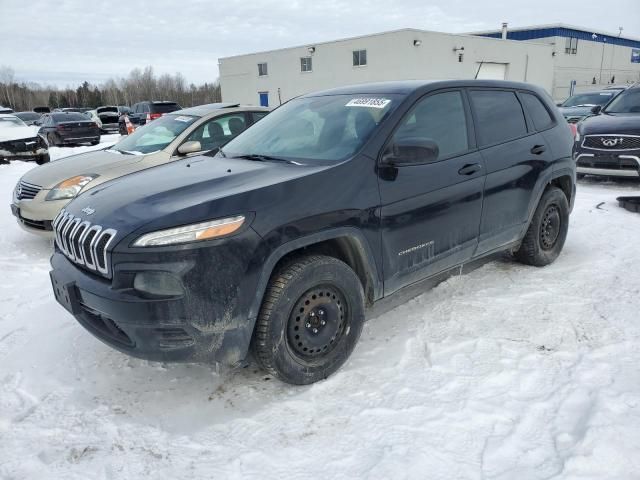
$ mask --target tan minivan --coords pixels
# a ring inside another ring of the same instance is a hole
[[[70,156],[30,170],[20,180],[15,188],[11,208],[20,225],[29,232],[49,237],[53,237],[51,221],[66,204],[81,192],[113,179],[189,156],[205,153],[216,149],[268,114],[269,108],[216,103],[189,108],[167,114],[139,128],[132,134],[124,137],[116,144],[104,149]]]

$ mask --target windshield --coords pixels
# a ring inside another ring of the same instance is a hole
[[[179,115],[167,115],[152,121],[137,129],[131,134],[116,144],[110,149],[122,152],[146,154],[156,152],[165,148],[179,135],[199,118],[195,116]]]
[[[640,88],[632,88],[621,93],[603,110],[607,113],[640,113]]]
[[[17,117],[0,117],[0,128],[9,127],[22,127],[27,125]]]
[[[579,94],[573,96],[566,100],[561,106],[564,107],[587,106],[594,106],[598,105],[603,106],[615,96],[619,92],[613,91],[607,92],[598,92]]]
[[[364,143],[378,126],[400,102],[402,97],[398,95],[332,95],[294,99],[274,111],[226,145],[223,152],[227,157],[250,156],[260,156],[287,159],[326,160],[334,161],[341,160],[353,155]]]

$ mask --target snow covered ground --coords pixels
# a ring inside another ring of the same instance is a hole
[[[590,181],[581,182],[565,250],[554,265],[539,270],[502,260],[493,261],[464,276],[457,276],[366,323],[360,344],[347,364],[330,379],[308,387],[292,387],[271,379],[255,368],[222,369],[201,365],[167,365],[136,360],[109,349],[81,328],[54,300],[48,278],[50,243],[19,230],[7,207],[14,184],[33,164],[0,165],[0,194],[4,200],[0,220],[0,479],[272,478],[471,479],[545,479],[549,478],[620,479],[640,478],[640,216],[617,207],[615,196],[640,192],[640,184]],[[67,148],[51,150],[55,158],[78,150]]]

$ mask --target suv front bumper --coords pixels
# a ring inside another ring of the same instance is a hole
[[[164,254],[158,258],[143,258],[144,254],[131,255],[137,262],[116,264],[113,281],[80,269],[57,250],[51,258],[51,280],[56,300],[86,329],[104,343],[126,354],[147,360],[175,362],[196,362],[234,364],[242,360],[247,353],[254,322],[248,318],[248,300],[253,299],[250,295],[240,296],[240,292],[255,292],[254,277],[245,271],[246,264],[240,261],[232,268],[223,266],[221,261],[232,256],[224,247],[219,247],[220,257],[208,249],[187,253]],[[144,295],[133,287],[136,273],[149,272],[169,272],[181,280],[184,290],[183,295],[165,296]],[[223,278],[212,278],[217,273]]]
[[[605,152],[590,152],[580,151],[575,154],[577,173],[582,174],[621,177],[640,177],[640,152],[617,152],[613,153]]]

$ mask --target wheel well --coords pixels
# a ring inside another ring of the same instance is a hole
[[[319,254],[333,257],[342,261],[351,267],[357,275],[360,280],[364,291],[367,304],[372,304],[374,300],[374,293],[373,274],[369,266],[365,251],[359,240],[346,236],[331,239],[312,244],[295,250],[288,253],[278,261],[273,271],[274,273],[279,270],[282,266],[303,255]]]
[[[567,199],[568,204],[571,205],[572,196],[573,192],[572,183],[571,177],[567,175],[568,176],[563,176],[553,179],[548,185],[556,187],[562,190],[565,195]]]

